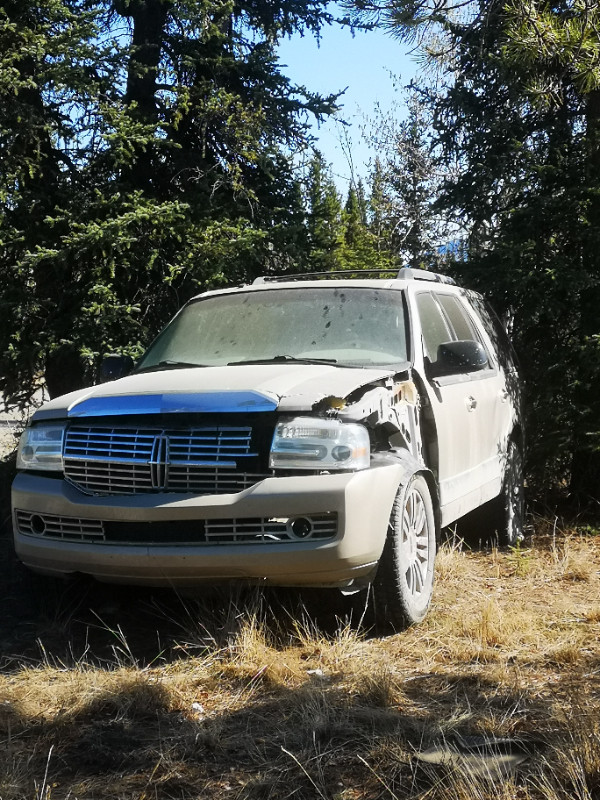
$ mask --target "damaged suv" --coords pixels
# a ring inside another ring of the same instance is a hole
[[[438,531],[473,511],[480,514],[481,536],[496,532],[501,543],[515,543],[522,526],[522,436],[518,406],[518,382],[506,335],[478,294],[456,287],[450,279],[420,270],[403,269],[392,279],[328,275],[259,279],[252,285],[200,294],[185,305],[132,370],[122,356],[105,362],[111,381],[54,399],[36,411],[21,440],[12,497],[16,553],[29,568],[47,575],[89,574],[103,581],[181,588],[234,581],[301,587],[338,587],[349,592],[372,586],[377,616],[397,629],[423,619],[431,602]]]

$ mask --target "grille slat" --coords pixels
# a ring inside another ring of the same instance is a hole
[[[85,492],[96,494],[132,494],[157,491],[221,494],[239,492],[266,478],[268,474],[253,472],[251,460],[259,455],[251,451],[253,430],[249,427],[211,426],[186,429],[140,428],[123,428],[74,425],[67,431],[64,449],[65,477],[73,484]],[[168,437],[168,467],[162,466],[158,470],[154,448],[158,437]],[[161,481],[166,474],[164,485]]]
[[[179,545],[196,544],[213,545],[217,544],[284,543],[299,540],[293,534],[287,518],[210,519],[206,520],[153,522],[117,522],[67,517],[16,510],[17,527],[20,533],[46,539],[75,541],[102,542],[109,544],[160,544]],[[313,531],[306,541],[333,539],[337,535],[338,515],[333,512],[308,516]]]
[[[92,520],[51,515],[40,515],[25,511],[17,510],[16,515],[18,528],[21,533],[55,539],[63,539],[83,541],[104,541],[104,523],[100,520]]]

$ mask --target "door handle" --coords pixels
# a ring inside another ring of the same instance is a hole
[[[477,406],[477,401],[473,396],[469,396],[465,398],[465,400],[468,412],[469,411],[473,411]]]

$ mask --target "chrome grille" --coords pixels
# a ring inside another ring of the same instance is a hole
[[[65,477],[79,488],[92,493],[103,494],[131,494],[153,490],[150,465],[133,462],[127,464],[114,462],[104,462],[64,459]]]
[[[80,458],[90,460],[149,461],[152,455],[154,440],[159,436],[167,436],[169,440],[171,461],[213,465],[222,461],[230,465],[232,459],[242,456],[256,455],[250,452],[251,427],[210,427],[185,430],[122,428],[79,426],[71,426],[66,433],[64,455],[68,458]]]
[[[131,494],[160,491],[217,494],[243,491],[269,475],[254,470],[257,453],[251,451],[252,428],[248,427],[217,426],[188,429],[130,428],[74,425],[67,431],[64,448],[65,477],[83,491],[95,494]]]
[[[199,494],[218,494],[239,492],[252,486],[271,475],[262,473],[246,473],[223,470],[202,469],[178,465],[170,467],[169,478],[169,490],[177,492],[191,492]]]
[[[270,518],[272,519],[206,520],[205,525],[205,535],[208,543],[240,543],[258,540],[268,542],[299,540],[293,533],[291,525],[292,520],[287,518]],[[311,533],[302,539],[326,539],[333,538],[337,532],[337,514],[331,513],[303,518],[310,524]]]
[[[46,538],[85,541],[104,541],[104,523],[100,520],[94,520],[35,513],[17,510],[16,515],[18,529],[20,533],[39,536]]]
[[[337,514],[333,512],[302,517],[311,530],[306,536],[298,537],[293,533],[294,518],[267,518],[219,519],[155,522],[119,522],[67,517],[16,510],[17,527],[20,533],[49,539],[104,542],[108,544],[156,544],[175,545],[198,544],[212,545],[217,544],[280,543],[331,539],[336,536],[338,527]]]

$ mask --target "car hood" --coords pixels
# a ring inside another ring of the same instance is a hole
[[[58,397],[36,411],[33,420],[143,414],[199,412],[207,413],[265,411],[298,412],[311,410],[315,404],[328,397],[345,398],[357,389],[390,377],[398,371],[379,368],[371,369],[345,368],[329,365],[295,364],[290,362],[264,365],[246,365],[168,370],[137,374]]]

